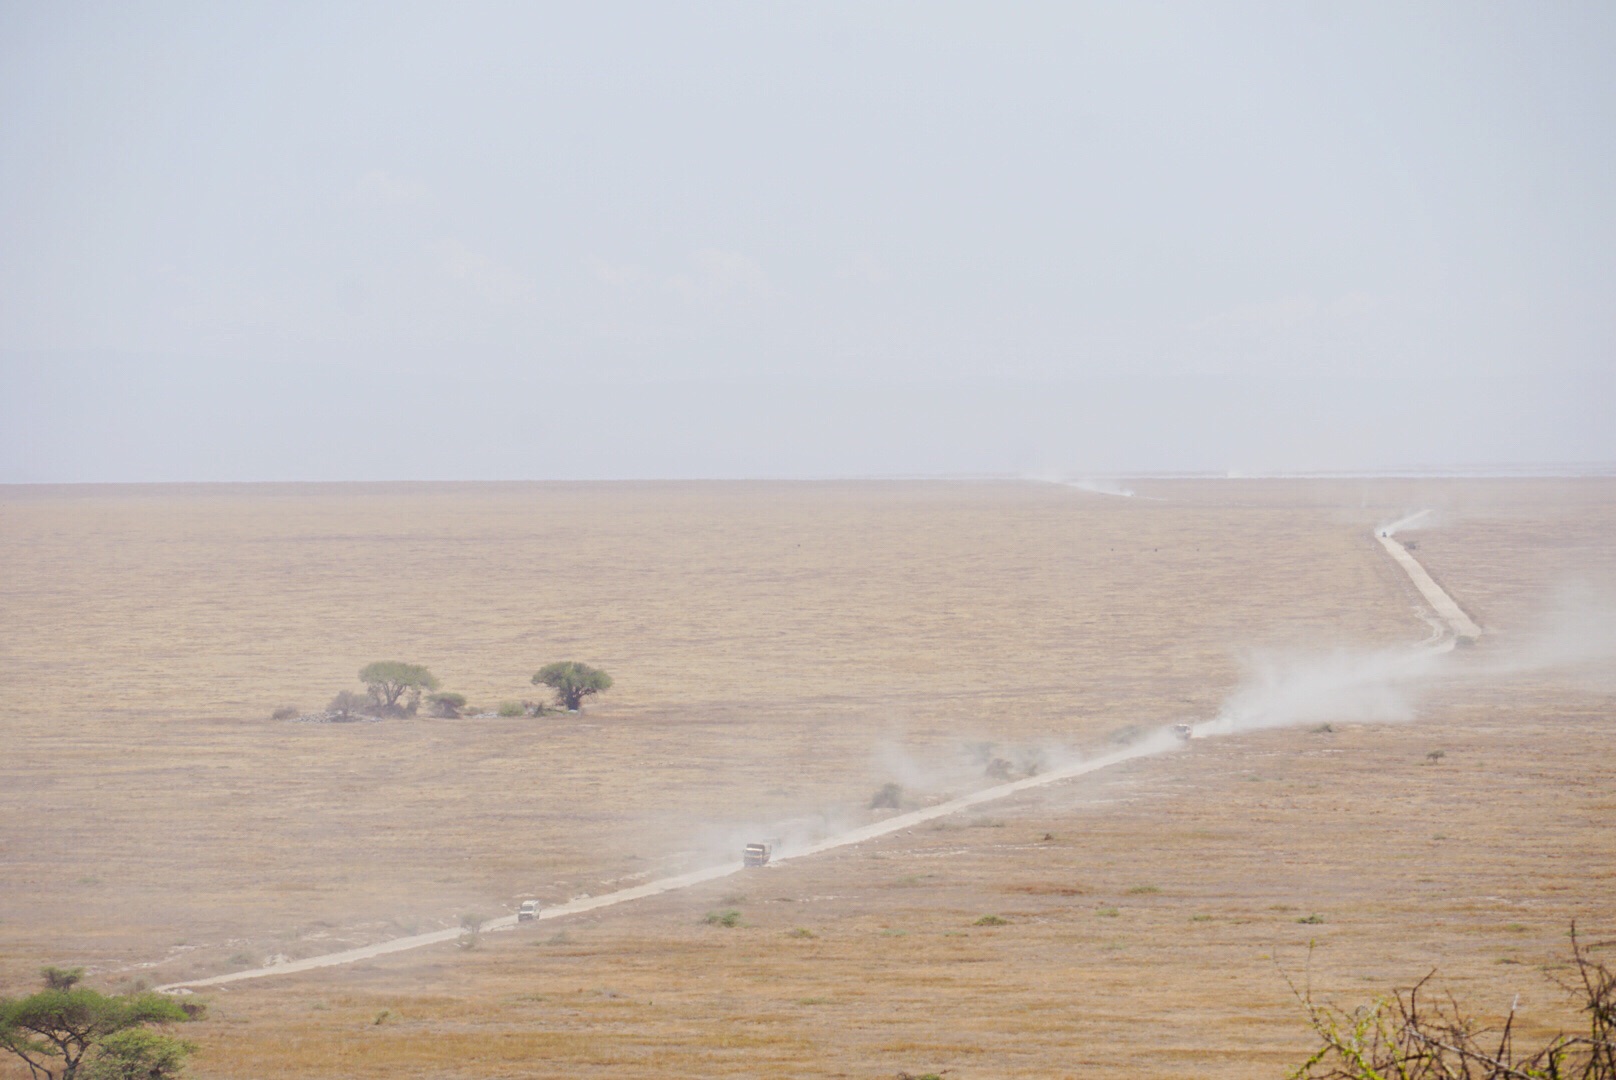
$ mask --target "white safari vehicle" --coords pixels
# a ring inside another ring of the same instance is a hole
[[[541,905],[540,901],[531,899],[522,902],[517,913],[518,922],[536,920],[539,916]]]
[[[743,854],[743,864],[748,867],[757,867],[766,865],[770,860],[772,852],[772,845],[767,843],[752,843],[745,846]]]

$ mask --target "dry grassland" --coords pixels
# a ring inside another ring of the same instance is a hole
[[[1210,716],[1238,680],[1243,649],[1396,645],[1425,636],[1411,588],[1366,534],[1378,520],[1424,504],[1448,507],[1446,527],[1417,535],[1426,567],[1491,631],[1468,663],[1481,663],[1527,633],[1540,599],[1566,580],[1616,583],[1616,484],[1180,482],[1145,485],[1158,503],[1019,484],[636,485],[6,490],[0,493],[0,651],[7,704],[0,769],[0,987],[22,989],[42,962],[91,964],[104,985],[214,973],[277,953],[296,957],[506,910],[527,894],[557,900],[720,858],[760,824],[829,811],[852,821],[903,753],[945,775],[964,745],[1099,747],[1119,728]],[[1278,967],[1299,974],[1311,939],[1315,984],[1347,1001],[1441,968],[1447,985],[1485,1010],[1521,992],[1529,1024],[1567,1020],[1538,967],[1564,960],[1567,921],[1616,934],[1616,787],[1610,686],[1536,673],[1434,687],[1416,724],[1246,734],[1139,761],[908,834],[598,914],[346,968],[246,983],[211,994],[214,1018],[195,1027],[197,1077],[881,1075],[954,1069],[950,1076],[1278,1076],[1309,1041]],[[618,687],[579,717],[305,726],[266,719],[283,702],[314,709],[381,657],[421,662],[481,706],[535,694],[526,677],[548,659],[580,658],[611,670]],[[707,910],[739,909],[739,928],[702,925]]]

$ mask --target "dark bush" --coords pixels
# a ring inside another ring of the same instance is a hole
[[[453,692],[438,692],[430,695],[429,700],[433,707],[433,715],[444,718],[459,718],[467,702],[465,695]]]
[[[338,693],[329,704],[328,711],[340,719],[345,720],[366,714],[372,703],[365,695],[353,691],[345,690]]]
[[[872,797],[869,805],[869,809],[896,809],[901,808],[903,789],[900,785],[894,782],[887,782]]]

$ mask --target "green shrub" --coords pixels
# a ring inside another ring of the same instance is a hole
[[[466,695],[454,692],[437,692],[430,695],[428,699],[433,707],[433,715],[443,718],[459,718],[467,702]]]
[[[997,915],[989,914],[979,918],[973,925],[978,926],[1001,926],[1009,924],[1009,920],[1003,918]]]
[[[271,715],[271,719],[275,721],[282,721],[294,719],[301,715],[301,711],[295,707],[287,705],[276,708]]]
[[[498,715],[501,717],[510,718],[523,716],[526,710],[521,702],[515,701],[503,701],[498,708]]]
[[[740,925],[741,913],[733,908],[722,911],[709,911],[701,921],[706,925],[722,926],[728,928],[733,928]]]

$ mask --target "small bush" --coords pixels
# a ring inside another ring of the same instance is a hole
[[[1130,895],[1154,895],[1160,893],[1160,888],[1153,885],[1140,885],[1128,888],[1127,892]]]
[[[503,701],[498,708],[498,716],[505,718],[511,718],[523,716],[526,710],[521,702],[513,701]]]
[[[1295,920],[1298,924],[1311,925],[1315,925],[1324,924],[1326,921],[1324,917],[1315,913]]]
[[[1438,749],[1430,752],[1425,755],[1428,763],[1434,765],[1439,763],[1445,756],[1445,751]]]
[[[978,926],[999,926],[1008,925],[1009,921],[997,915],[989,914],[981,917],[972,924]]]
[[[228,964],[235,967],[248,968],[255,966],[258,962],[256,958],[244,952],[237,952],[227,959]]]
[[[85,973],[85,969],[81,967],[75,968],[64,968],[52,966],[48,966],[41,969],[40,973],[48,989],[59,991],[67,991],[72,989],[74,985],[81,981]]]
[[[732,929],[740,924],[741,913],[733,908],[722,911],[711,911],[706,914],[701,922],[706,925],[721,926]]]
[[[340,719],[348,719],[354,716],[366,715],[372,704],[368,696],[349,690],[344,690],[335,695],[328,706],[328,711]]]
[[[1101,907],[1096,910],[1096,916],[1104,918],[1114,918],[1119,917],[1119,909],[1115,907]]]
[[[901,808],[903,792],[902,786],[894,782],[887,782],[872,797],[869,804],[869,809],[897,809]]]
[[[731,892],[720,898],[720,902],[728,906],[734,906],[742,904],[746,902],[747,898],[746,894],[738,892]]]
[[[466,695],[454,692],[438,692],[430,695],[428,699],[433,708],[433,715],[442,718],[459,718],[467,702]]]
[[[787,932],[786,936],[796,939],[813,939],[817,936],[808,929],[798,927]]]
[[[294,719],[301,715],[301,710],[292,706],[287,705],[276,708],[271,715],[271,719],[275,721],[282,721]]]

